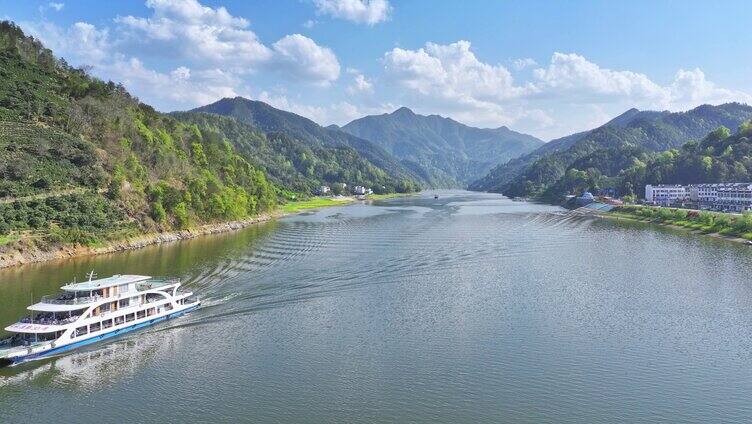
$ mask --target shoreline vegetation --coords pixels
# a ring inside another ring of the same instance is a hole
[[[203,236],[240,230],[249,226],[312,210],[330,207],[347,205],[359,200],[353,196],[343,196],[338,198],[328,197],[312,197],[304,200],[283,204],[271,213],[263,214],[247,219],[207,224],[180,230],[139,234],[125,234],[120,238],[89,244],[67,244],[63,243],[45,246],[39,246],[34,240],[39,237],[34,235],[13,234],[0,236],[0,269],[35,263],[118,252],[137,249],[152,245],[191,239]],[[378,195],[369,195],[364,200],[380,200],[415,195],[415,193],[393,193]]]
[[[618,206],[611,211],[598,214],[601,216],[614,219],[627,219],[642,222],[656,224],[674,228],[684,229],[696,234],[706,235],[731,241],[742,243],[752,240],[752,213],[748,212],[741,214],[733,214],[718,212],[647,206],[633,205]]]

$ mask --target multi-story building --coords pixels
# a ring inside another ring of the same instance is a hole
[[[690,197],[690,192],[688,186],[676,185],[652,185],[648,184],[645,188],[645,197],[646,203],[649,203],[661,205],[670,205],[689,201]]]
[[[717,197],[713,209],[732,212],[740,212],[752,210],[752,183],[729,183],[727,184],[719,184],[717,188]]]
[[[696,184],[689,186],[690,194],[690,200],[700,206],[700,208],[711,208],[716,203],[718,195],[718,187],[724,184]]]

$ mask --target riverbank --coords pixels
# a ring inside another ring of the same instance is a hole
[[[135,249],[151,245],[190,239],[205,235],[214,234],[238,230],[257,223],[269,221],[280,214],[266,214],[244,220],[204,225],[189,229],[170,232],[144,234],[116,241],[109,242],[102,246],[93,247],[81,245],[55,244],[39,246],[38,241],[32,238],[22,238],[7,244],[0,252],[0,268],[4,268],[33,263],[84,256],[103,254]]]
[[[695,234],[719,238],[740,243],[746,243],[752,239],[752,214],[732,215],[726,213],[645,206],[628,205],[615,208],[608,212],[600,212],[599,216],[614,219],[624,219],[660,225],[672,228],[685,230]]]
[[[4,268],[34,263],[78,257],[110,253],[141,248],[152,245],[190,239],[205,235],[216,234],[239,230],[255,224],[310,210],[350,204],[359,199],[351,196],[341,196],[339,197],[316,197],[301,201],[288,203],[281,206],[274,212],[243,220],[203,225],[188,229],[168,232],[143,234],[105,243],[97,246],[73,245],[63,243],[43,244],[42,240],[32,237],[27,238],[11,235],[0,238],[0,268]],[[365,200],[379,200],[404,196],[409,194],[389,194],[385,195],[369,195]]]

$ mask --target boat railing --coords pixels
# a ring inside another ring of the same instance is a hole
[[[179,278],[163,277],[155,277],[148,280],[137,283],[137,287],[141,290],[149,290],[176,284],[181,282]]]
[[[83,297],[72,297],[64,295],[46,295],[41,298],[41,303],[54,304],[73,305],[90,303],[105,298],[99,295]]]
[[[45,317],[37,317],[27,316],[20,319],[18,323],[29,324],[54,325],[66,325],[74,322],[78,320],[82,315],[74,315],[69,317],[56,319]]]

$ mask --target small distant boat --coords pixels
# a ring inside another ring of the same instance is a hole
[[[439,195],[434,195],[434,199],[439,199]]]
[[[182,315],[198,307],[201,301],[189,291],[180,290],[180,279],[162,279],[138,275],[117,275],[96,280],[91,272],[88,281],[63,285],[61,294],[43,297],[40,302],[28,307],[32,314],[5,328],[15,335],[0,341],[0,367],[11,365],[73,349]]]

